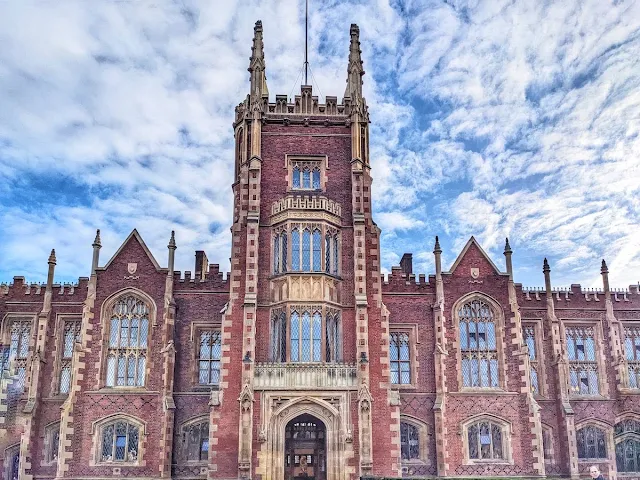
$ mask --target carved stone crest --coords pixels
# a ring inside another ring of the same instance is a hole
[[[137,263],[128,263],[127,268],[128,273],[131,275],[135,274],[137,270]]]
[[[479,276],[479,268],[472,267],[470,270],[471,276],[473,279],[477,279]]]

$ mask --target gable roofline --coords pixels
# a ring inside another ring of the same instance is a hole
[[[497,274],[502,275],[508,275],[508,273],[500,271],[493,261],[477,241],[474,236],[471,236],[451,267],[448,272],[443,272],[443,274],[452,274],[458,266],[473,243],[475,245],[483,256],[489,263]]]
[[[139,233],[135,227],[118,249],[106,264],[102,267],[95,269],[102,271],[107,269],[115,259],[115,258],[119,256],[122,251],[127,243],[135,236],[136,239],[143,249],[143,250],[152,263],[155,268],[158,272],[169,271],[165,268],[161,268]]]

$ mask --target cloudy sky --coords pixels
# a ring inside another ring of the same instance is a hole
[[[473,234],[502,269],[504,238],[508,235],[513,249],[516,280],[526,285],[543,285],[542,258],[549,257],[554,285],[600,286],[600,260],[606,257],[613,286],[624,287],[640,279],[640,2],[619,0],[364,1],[310,0],[310,58],[316,94],[343,95],[350,23],[359,23],[365,67],[365,93],[371,110],[374,217],[382,229],[383,265],[387,271],[406,252],[414,252],[414,272],[433,273],[432,249],[435,235],[440,235],[446,269]],[[56,280],[71,281],[89,273],[95,228],[102,229],[102,263],[106,262],[135,226],[164,266],[170,230],[176,229],[178,270],[193,270],[194,250],[201,249],[228,271],[230,246],[233,108],[248,93],[248,60],[255,19],[263,20],[268,83],[271,95],[297,93],[304,50],[304,1],[298,0],[77,1],[58,2],[0,1],[0,282],[21,274],[31,281],[45,280],[48,252],[55,246],[58,258]]]

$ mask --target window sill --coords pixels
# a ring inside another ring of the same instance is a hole
[[[328,273],[325,271],[307,271],[298,270],[294,271],[290,271],[278,273],[272,273],[268,280],[273,280],[285,277],[289,275],[321,275],[337,280],[342,280],[341,276],[337,274]]]
[[[610,398],[602,395],[569,395],[569,400],[572,401],[576,401],[585,400],[589,401],[598,400],[610,400]]]
[[[137,467],[141,466],[139,461],[133,462],[129,462],[111,461],[113,462],[105,461],[95,462],[95,466],[104,467],[112,467],[116,468],[125,467]]]
[[[515,396],[519,395],[519,392],[513,392],[507,391],[501,388],[469,387],[465,387],[457,392],[448,392],[452,394],[473,395],[496,395]]]
[[[409,460],[401,460],[402,467],[403,466],[428,466],[429,464],[430,463],[422,459],[411,459]]]
[[[414,390],[418,388],[419,387],[415,384],[411,383],[412,384],[400,384],[390,383],[392,389],[403,390]]]
[[[134,394],[157,394],[161,392],[157,391],[152,391],[148,390],[144,387],[103,387],[97,390],[85,392],[86,393],[93,393],[121,395]]]
[[[477,459],[479,460],[472,459],[474,460],[467,460],[464,465],[511,465],[514,463],[512,462],[507,460],[481,459]]]

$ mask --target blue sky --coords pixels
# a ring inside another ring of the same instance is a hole
[[[433,236],[440,235],[445,269],[451,265],[471,234],[475,236],[502,269],[504,238],[508,235],[513,249],[516,282],[542,286],[541,259],[549,257],[554,285],[600,286],[600,260],[607,259],[612,285],[622,287],[640,281],[640,2],[596,0],[530,1],[475,0],[419,1],[364,0],[359,2],[311,0],[309,52],[316,94],[342,96],[345,85],[350,23],[359,23],[365,67],[365,93],[370,109],[374,215],[382,233],[382,254],[385,271],[397,263],[404,252],[414,253],[414,272],[433,273]],[[193,270],[194,250],[202,249],[226,271],[229,265],[233,151],[232,124],[234,107],[248,93],[248,61],[255,19],[263,20],[268,84],[271,96],[295,93],[304,52],[303,0],[224,1],[157,1],[151,2],[0,2],[0,282],[21,274],[31,281],[45,280],[49,250],[57,248],[56,280],[69,282],[89,273],[95,228],[102,230],[101,263],[105,263],[135,226],[164,266],[170,230],[176,229],[178,270]]]

